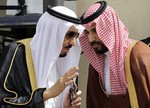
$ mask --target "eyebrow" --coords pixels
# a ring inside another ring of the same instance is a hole
[[[95,31],[97,29],[95,28],[90,29]]]

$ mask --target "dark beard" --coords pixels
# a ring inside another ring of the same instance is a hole
[[[95,52],[98,54],[103,54],[108,51],[108,48],[101,42],[97,41],[94,41],[90,42],[90,43],[92,47],[95,45],[96,45],[100,46],[97,48],[93,48]]]
[[[64,54],[60,54],[59,57],[64,57],[68,54],[66,53],[62,53]]]

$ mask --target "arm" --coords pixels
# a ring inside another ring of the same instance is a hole
[[[61,76],[53,86],[45,91],[44,91],[43,95],[44,101],[49,100],[47,99],[53,98],[57,96],[64,91],[65,88],[70,85],[74,83],[74,80],[73,79],[77,77],[79,74],[77,73],[78,69],[78,67],[72,67],[71,69],[66,72],[63,76]],[[66,85],[63,84],[66,83]]]

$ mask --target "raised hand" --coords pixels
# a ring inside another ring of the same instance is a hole
[[[62,93],[65,88],[69,85],[73,84],[74,82],[74,80],[72,80],[80,74],[77,72],[79,69],[79,68],[75,66],[73,67],[68,71],[61,77],[60,77],[54,85],[50,88],[44,91],[43,95],[44,101],[49,100],[47,99],[53,98],[57,96],[61,93]]]

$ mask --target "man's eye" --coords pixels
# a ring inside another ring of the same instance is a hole
[[[91,30],[96,33],[96,28],[95,28],[93,29]]]
[[[90,33],[86,30],[84,30],[84,32],[86,35]]]

